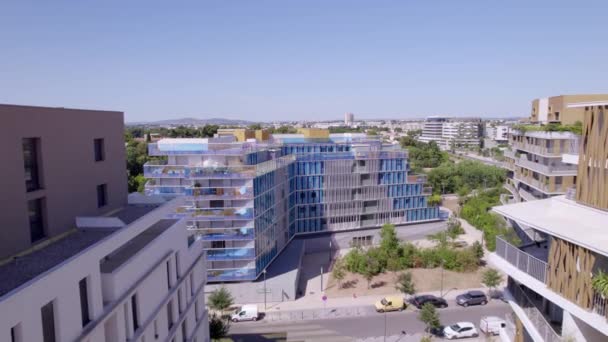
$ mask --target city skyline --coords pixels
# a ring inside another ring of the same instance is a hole
[[[195,117],[204,119],[214,117],[263,121],[305,118],[309,120],[340,119],[344,112],[354,112],[357,119],[393,118],[398,119],[420,118],[433,115],[490,117],[527,116],[532,95],[605,93],[600,81],[608,71],[600,58],[607,49],[598,43],[605,33],[600,16],[606,5],[599,2],[576,6],[563,2],[514,3],[497,5],[477,2],[465,8],[456,3],[400,3],[383,1],[371,7],[361,2],[311,2],[296,5],[276,2],[252,3],[210,3],[179,7],[148,4],[76,4],[69,2],[38,4],[24,2],[1,5],[2,11],[9,14],[0,24],[0,35],[7,44],[1,57],[0,103],[78,108],[115,109],[124,111],[127,122]]]

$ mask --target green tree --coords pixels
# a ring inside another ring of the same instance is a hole
[[[208,303],[209,307],[213,310],[219,311],[223,315],[224,311],[231,307],[234,303],[234,299],[230,292],[223,286],[218,289],[214,290],[208,297]]]
[[[397,237],[395,226],[387,223],[383,225],[381,229],[380,234],[381,239],[380,244],[381,249],[382,249],[390,255],[395,253],[399,246],[399,240]]]
[[[427,200],[429,206],[434,206],[441,205],[442,201],[442,197],[438,194],[434,194],[428,198],[428,202]]]
[[[366,280],[367,282],[367,286],[368,290],[370,288],[372,279],[376,276],[381,272],[378,260],[371,258],[368,257],[367,261],[363,269],[362,275]]]
[[[482,275],[482,284],[483,284],[489,288],[490,288],[490,292],[494,292],[492,291],[500,284],[502,280],[502,276],[501,275],[496,269],[490,268],[489,267]],[[492,294],[488,297],[492,298]]]
[[[260,123],[257,123],[250,125],[248,128],[252,130],[258,130],[262,129],[262,127]]]
[[[332,276],[337,280],[338,284],[338,289],[342,289],[342,285],[341,281],[345,278],[346,274],[346,270],[345,267],[344,262],[341,258],[336,260],[333,266],[332,272]]]
[[[412,278],[412,274],[410,272],[407,272],[400,274],[397,280],[395,288],[402,293],[408,295],[413,295],[416,291],[415,285]]]
[[[478,260],[480,260],[482,259],[484,255],[484,251],[483,247],[479,241],[475,241],[472,246],[475,256]]]
[[[209,332],[211,340],[218,340],[227,337],[230,329],[230,324],[229,320],[226,320],[216,316],[214,313],[209,319]]]
[[[418,319],[426,325],[425,331],[426,329],[427,333],[431,328],[440,328],[441,324],[439,315],[434,305],[430,303],[425,303],[419,312]]]

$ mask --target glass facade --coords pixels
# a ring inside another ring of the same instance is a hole
[[[409,175],[407,152],[383,145],[379,140],[355,139],[346,135],[324,139],[308,139],[294,134],[287,137],[277,135],[268,143],[243,143],[242,148],[235,142],[227,142],[225,137],[215,145],[213,139],[208,139],[206,145],[197,152],[190,143],[186,149],[169,150],[167,146],[176,147],[178,143],[169,141],[163,144],[163,152],[168,158],[166,163],[150,163],[144,167],[145,176],[150,179],[146,187],[146,193],[171,196],[184,195],[187,199],[187,205],[180,209],[179,216],[187,218],[189,230],[202,239],[206,247],[208,276],[209,282],[255,280],[295,235],[327,231],[336,231],[379,226],[386,223],[404,224],[436,220],[440,217],[438,207],[429,207],[427,201],[430,192],[424,176]],[[150,144],[150,150],[158,154],[160,150],[156,144]],[[229,153],[222,154],[222,145]],[[240,148],[241,153],[233,153]]]

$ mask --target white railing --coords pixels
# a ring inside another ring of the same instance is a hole
[[[546,284],[546,272],[548,267],[547,263],[533,256],[522,251],[515,246],[509,243],[500,237],[496,236],[496,254],[520,270],[540,281]]]
[[[556,332],[540,311],[536,307],[533,302],[521,288],[520,286],[514,283],[509,283],[508,288],[509,292],[515,301],[522,309],[525,313],[527,317],[545,342],[558,342],[563,341],[562,337]]]
[[[604,298],[598,293],[594,293],[592,305],[593,309],[593,311],[600,315],[605,316],[607,315],[608,299],[608,298]]]
[[[528,160],[523,157],[521,157],[515,161],[517,165],[543,174],[548,175],[576,175],[577,171],[577,166],[567,165],[546,165],[534,162]]]

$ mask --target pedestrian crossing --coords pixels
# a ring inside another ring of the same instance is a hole
[[[274,325],[271,326],[262,324],[250,325],[245,328],[241,327],[232,330],[231,336],[234,342],[264,341],[291,342],[350,342],[356,340],[352,337],[344,336],[337,332],[326,328],[317,324],[301,322],[301,323]]]

